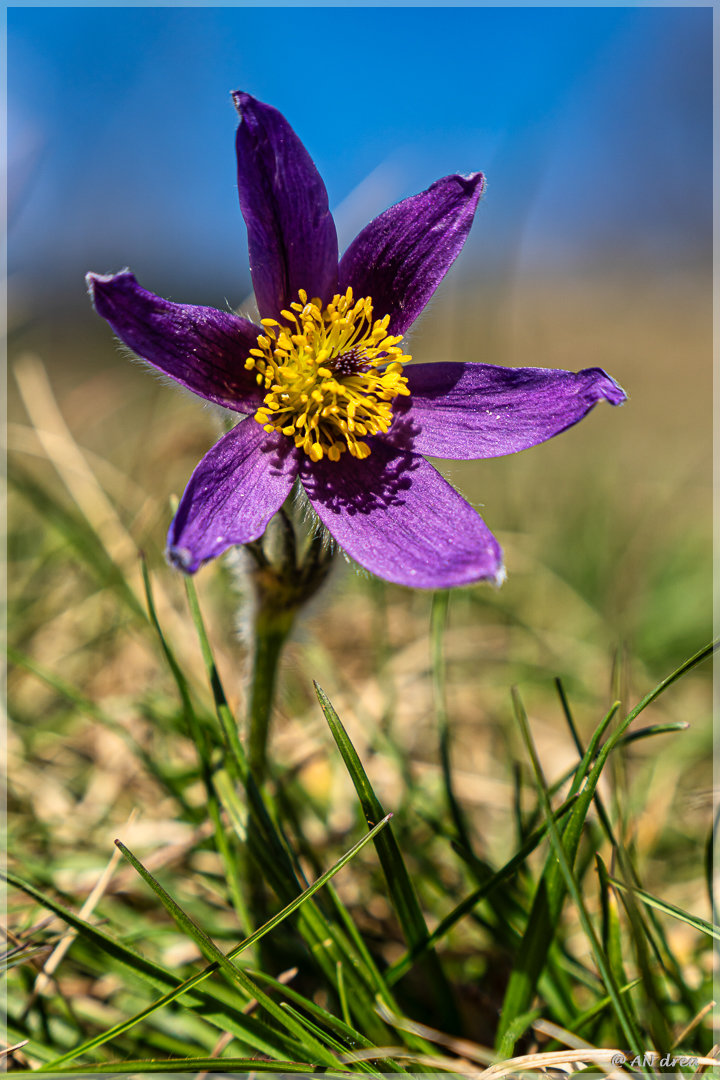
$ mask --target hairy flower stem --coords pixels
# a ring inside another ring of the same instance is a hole
[[[261,539],[245,546],[249,558],[247,567],[253,594],[252,639],[252,665],[250,675],[247,749],[250,774],[259,789],[264,784],[268,771],[267,751],[274,707],[279,666],[283,650],[298,614],[327,578],[333,555],[322,531],[309,523],[299,498],[295,498],[275,516]],[[248,822],[246,861],[250,908],[254,925],[261,925],[268,917],[267,890],[262,876],[257,873],[250,854],[255,844],[264,842],[257,832],[257,824],[252,815]],[[279,958],[272,955],[272,944],[266,940],[259,947],[269,971],[278,964]]]
[[[253,585],[254,609],[252,624],[253,651],[250,684],[248,726],[248,759],[253,778],[259,787],[264,781],[267,771],[267,748],[274,702],[278,668],[283,649],[298,613],[316,593],[326,579],[331,565],[333,554],[321,530],[303,528],[307,520],[297,523],[298,499],[293,506],[283,507],[273,520],[261,539],[244,546],[251,558],[249,575]]]
[[[293,622],[292,613],[288,617],[274,618],[259,609],[254,621],[253,644],[254,651],[252,663],[249,708],[248,756],[250,771],[259,787],[264,781],[267,765],[267,745],[275,694],[279,661]]]

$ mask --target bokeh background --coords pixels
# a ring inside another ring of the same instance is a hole
[[[10,9],[9,102],[10,209],[15,302],[72,303],[88,263],[103,271],[131,262],[138,275],[162,290],[240,301],[249,290],[242,222],[235,208],[232,89],[244,88],[285,112],[310,147],[340,214],[341,241],[348,242],[370,215],[449,172],[483,169],[490,180],[485,202],[463,261],[465,274],[482,272],[497,283],[520,271],[597,270],[601,260],[608,272],[642,268],[653,276],[683,273],[709,257],[711,78],[711,11],[706,9],[529,9],[525,8],[427,9],[240,8],[228,9]]]
[[[574,759],[551,679],[564,678],[583,732],[591,731],[616,693],[633,702],[711,636],[711,295],[712,10],[689,8],[307,8],[182,9],[11,8],[8,12],[10,417],[8,437],[12,460],[10,563],[11,620],[17,646],[42,672],[63,678],[115,720],[109,727],[22,667],[9,686],[17,723],[11,742],[13,830],[28,875],[43,875],[51,852],[62,888],[77,888],[103,864],[114,828],[140,806],[145,815],[133,834],[139,845],[173,844],[185,829],[122,734],[129,731],[151,761],[195,760],[169,719],[177,701],[141,612],[137,549],[146,552],[165,623],[179,653],[202,672],[178,577],[162,560],[171,502],[221,428],[213,411],[130,361],[87,301],[83,274],[132,268],[143,285],[172,300],[251,309],[246,240],[236,198],[232,90],[241,87],[282,110],[304,141],[326,180],[343,247],[373,215],[445,174],[483,169],[489,184],[465,249],[409,339],[414,358],[608,370],[629,392],[623,409],[599,406],[582,424],[541,447],[497,461],[440,464],[447,477],[476,504],[504,547],[509,579],[499,592],[483,586],[453,593],[447,641],[449,696],[460,795],[499,862],[510,830],[513,787],[509,685],[520,682],[551,778]],[[335,829],[350,827],[353,803],[311,693],[311,676],[328,689],[389,807],[412,775],[425,798],[440,782],[428,660],[429,596],[372,582],[345,569],[303,624],[285,659],[273,754],[293,768]],[[654,718],[689,721],[691,731],[630,752],[625,797],[651,885],[678,904],[696,905],[710,791],[709,678],[699,673],[662,701]],[[243,714],[244,647],[227,567],[219,563],[198,574],[198,585],[233,708]],[[349,887],[381,939],[387,911],[359,879]]]
[[[83,445],[104,456],[119,453],[136,481],[165,496],[181,489],[196,456],[215,435],[212,416],[128,363],[85,297],[83,274],[131,267],[145,286],[173,300],[248,307],[250,288],[243,223],[236,204],[232,88],[244,88],[281,109],[305,141],[326,180],[343,247],[373,215],[444,174],[483,169],[489,185],[465,250],[411,337],[415,357],[577,368],[600,364],[625,386],[631,399],[623,410],[598,409],[580,428],[518,458],[447,466],[447,475],[484,506],[491,528],[535,537],[545,562],[604,605],[617,639],[665,652],[686,646],[709,617],[708,563],[711,403],[711,9],[343,8],[9,9],[10,354],[38,353]],[[183,415],[182,436],[164,474],[146,472],[148,432],[167,433],[173,409]],[[673,566],[656,567],[649,552],[658,543]],[[654,575],[663,573],[669,591],[659,599]],[[661,622],[664,643],[650,641]]]

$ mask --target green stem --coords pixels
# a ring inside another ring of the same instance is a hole
[[[265,779],[267,760],[267,747],[279,661],[292,624],[292,616],[271,616],[260,610],[254,619],[254,649],[250,689],[248,755],[250,771],[257,785],[261,785]]]

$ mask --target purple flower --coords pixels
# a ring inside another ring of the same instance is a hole
[[[142,288],[128,270],[111,276],[87,275],[96,310],[133,352],[201,397],[247,416],[217,442],[194,470],[169,531],[168,556],[174,564],[189,574],[233,545],[257,540],[299,479],[317,515],[341,547],[360,565],[387,580],[414,587],[448,587],[484,579],[503,580],[500,546],[475,510],[444,479],[423,455],[457,459],[487,458],[517,452],[550,438],[579,421],[602,397],[617,406],[626,394],[601,368],[577,372],[458,363],[408,364],[402,338],[424,308],[465,243],[484,184],[482,174],[451,175],[385,211],[360,232],[338,263],[337,237],[324,184],[301,141],[278,111],[241,92],[233,96],[241,118],[237,134],[238,182],[241,209],[247,226],[252,277],[262,326],[227,311],[168,302]]]

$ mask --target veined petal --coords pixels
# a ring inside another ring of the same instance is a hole
[[[326,304],[337,290],[337,236],[324,184],[305,147],[280,112],[245,93],[235,92],[232,97],[241,118],[237,134],[238,186],[241,210],[247,227],[251,273],[258,306],[262,317],[277,317],[280,311],[296,300],[300,289],[305,289],[310,298],[319,297]]]
[[[168,534],[168,558],[177,568],[193,574],[202,563],[219,555],[232,545],[248,543],[262,535],[270,519],[279,509],[292,488],[298,469],[295,449],[285,437],[267,433],[253,418],[247,418],[220,439],[198,464],[189,481]]]
[[[484,183],[483,174],[476,173],[469,176],[453,175],[440,179],[428,189],[389,208],[361,231],[344,254],[339,266],[339,287],[342,292],[350,285],[357,297],[368,296],[372,298],[375,317],[390,314],[389,333],[402,335],[421,313],[461,250],[469,232]]]
[[[171,303],[140,287],[132,272],[124,271],[115,275],[86,274],[86,280],[96,310],[110,325],[119,338],[140,357],[199,396],[232,410],[246,412],[256,409],[262,398],[252,373],[245,370],[245,360],[262,330],[247,319],[208,307]]]
[[[536,368],[508,368],[477,363],[410,364],[405,370],[411,395],[396,402],[396,419],[386,439],[396,446],[412,448],[413,452],[451,459],[491,458],[517,452],[547,440],[581,420],[603,398],[614,405],[622,404],[627,396],[619,385],[601,368],[589,368],[576,372]]]
[[[323,460],[316,464],[303,461],[300,478],[320,519],[343,549],[360,565],[380,577],[399,584],[419,588],[445,588],[486,579],[500,583],[503,577],[501,548],[477,513],[428,462],[413,453],[399,452],[374,439],[371,456],[361,461],[345,453],[339,463]]]

